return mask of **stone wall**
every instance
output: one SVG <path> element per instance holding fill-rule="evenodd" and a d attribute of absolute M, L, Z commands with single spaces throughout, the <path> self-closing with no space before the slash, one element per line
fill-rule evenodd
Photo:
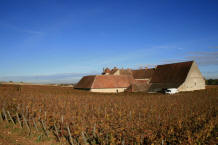
<path fill-rule="evenodd" d="M 117 93 L 123 92 L 128 88 L 105 88 L 103 89 L 92 89 L 89 91 L 94 92 L 107 93 L 116 93 L 119 92 Z"/>
<path fill-rule="evenodd" d="M 194 62 L 192 65 L 190 70 L 185 81 L 178 89 L 180 91 L 192 91 L 196 90 L 205 89 L 205 80 L 202 75 L 199 69 L 198 68 L 197 64 Z"/>

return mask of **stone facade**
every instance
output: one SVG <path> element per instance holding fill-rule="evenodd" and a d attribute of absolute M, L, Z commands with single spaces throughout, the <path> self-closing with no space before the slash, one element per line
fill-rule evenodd
<path fill-rule="evenodd" d="M 103 88 L 99 89 L 90 89 L 91 92 L 95 92 L 104 93 L 118 93 L 123 92 L 128 88 Z"/>
<path fill-rule="evenodd" d="M 202 75 L 199 69 L 198 68 L 197 64 L 194 61 L 186 78 L 186 79 L 182 85 L 178 87 L 178 90 L 181 91 L 191 91 L 205 89 L 205 80 Z"/>

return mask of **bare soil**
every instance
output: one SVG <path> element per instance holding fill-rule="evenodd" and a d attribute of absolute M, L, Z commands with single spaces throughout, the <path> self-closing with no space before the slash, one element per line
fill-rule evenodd
<path fill-rule="evenodd" d="M 37 136 L 30 136 L 25 133 L 26 132 L 20 129 L 16 126 L 13 127 L 12 124 L 8 124 L 7 122 L 0 122 L 0 145 L 58 145 L 58 143 L 53 139 L 49 139 L 49 138 L 45 140 L 40 141 Z"/>

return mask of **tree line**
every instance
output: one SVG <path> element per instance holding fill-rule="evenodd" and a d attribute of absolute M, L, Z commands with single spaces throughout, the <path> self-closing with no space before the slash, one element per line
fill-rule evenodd
<path fill-rule="evenodd" d="M 208 79 L 207 81 L 206 79 L 206 84 L 209 85 L 218 85 L 218 79 Z"/>

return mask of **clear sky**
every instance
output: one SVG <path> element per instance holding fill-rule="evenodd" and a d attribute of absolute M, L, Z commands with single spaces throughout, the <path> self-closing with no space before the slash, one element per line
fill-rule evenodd
<path fill-rule="evenodd" d="M 109 67 L 138 68 L 141 66 L 152 66 L 159 64 L 190 60 L 195 60 L 204 76 L 208 78 L 218 78 L 218 0 L 97 0 L 4 0 L 0 0 L 0 80 L 43 82 L 50 81 L 64 81 L 69 82 L 78 80 L 82 75 L 100 73 L 103 67 Z"/>

